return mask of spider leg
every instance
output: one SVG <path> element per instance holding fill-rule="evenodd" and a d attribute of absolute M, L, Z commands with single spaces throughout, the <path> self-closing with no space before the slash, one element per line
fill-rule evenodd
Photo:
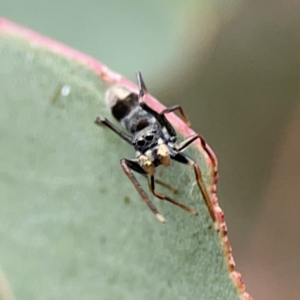
<path fill-rule="evenodd" d="M 168 107 L 164 109 L 164 110 L 159 113 L 161 115 L 168 113 L 174 112 L 174 111 L 178 110 L 181 118 L 188 127 L 192 126 L 191 125 L 184 112 L 181 106 L 179 105 L 173 105 L 175 106 Z"/>
<path fill-rule="evenodd" d="M 148 181 L 149 187 L 152 193 L 158 198 L 162 200 L 164 200 L 168 201 L 173 204 L 180 207 L 181 208 L 186 211 L 191 213 L 192 214 L 196 216 L 198 215 L 198 212 L 177 201 L 163 194 L 156 192 L 155 187 L 155 179 L 153 175 L 151 175 L 150 180 L 149 182 L 149 178 L 148 176 Z"/>
<path fill-rule="evenodd" d="M 177 189 L 174 188 L 170 185 L 158 179 L 155 179 L 155 183 L 156 183 L 168 189 L 173 193 L 175 194 L 177 193 Z"/>
<path fill-rule="evenodd" d="M 202 139 L 204 141 L 199 135 L 199 134 L 196 133 L 189 137 L 178 145 L 175 146 L 176 151 L 180 152 L 184 151 L 187 147 L 197 139 L 199 138 L 202 143 Z"/>
<path fill-rule="evenodd" d="M 104 126 L 106 126 L 124 140 L 131 145 L 132 145 L 132 140 L 131 136 L 128 135 L 122 132 L 116 127 L 107 119 L 105 117 L 99 116 L 98 116 L 95 121 L 95 125 L 96 124 L 100 126 L 106 125 Z"/>
<path fill-rule="evenodd" d="M 187 164 L 187 165 L 191 166 L 194 170 L 195 175 L 198 186 L 203 196 L 206 205 L 213 221 L 215 223 L 216 219 L 214 212 L 213 205 L 202 178 L 202 174 L 199 165 L 194 161 L 190 158 L 184 154 L 180 153 L 178 153 L 171 158 L 181 163 Z"/>
<path fill-rule="evenodd" d="M 147 90 L 144 81 L 142 77 L 141 72 L 136 72 L 136 76 L 138 84 L 139 92 L 139 104 L 141 108 L 149 113 L 154 116 L 161 125 L 166 128 L 167 131 L 171 138 L 172 142 L 176 142 L 177 135 L 175 130 L 171 124 L 167 119 L 164 114 L 164 113 L 161 114 L 154 110 L 146 104 L 143 100 L 144 96 L 147 92 Z"/>
<path fill-rule="evenodd" d="M 172 192 L 172 193 L 176 194 L 178 192 L 177 189 L 174 188 L 170 185 L 160 180 L 155 178 L 155 183 L 160 185 L 166 188 Z M 147 178 L 148 178 L 147 174 L 145 174 L 144 177 Z"/>
<path fill-rule="evenodd" d="M 142 75 L 140 71 L 138 71 L 137 73 L 136 71 L 136 76 L 138 84 L 139 92 L 139 101 L 142 101 L 142 99 L 147 92 L 147 90 L 146 86 L 142 77 Z"/>
<path fill-rule="evenodd" d="M 213 168 L 214 176 L 217 176 L 217 164 L 215 156 L 212 153 L 210 149 L 207 145 L 205 141 L 199 134 L 196 133 L 189 137 L 177 146 L 175 146 L 175 150 L 179 152 L 183 151 L 192 143 L 197 139 L 199 139 L 202 147 L 209 157 L 211 161 Z"/>
<path fill-rule="evenodd" d="M 138 163 L 136 160 L 130 160 L 123 158 L 120 162 L 122 168 L 126 175 L 130 180 L 142 198 L 148 206 L 150 209 L 155 215 L 160 222 L 165 223 L 165 221 L 164 217 L 160 214 L 147 195 L 140 185 L 136 178 L 132 172 L 132 170 L 137 172 L 143 175 L 147 174 L 143 169 Z"/>
<path fill-rule="evenodd" d="M 171 124 L 167 119 L 164 114 L 159 113 L 151 108 L 143 101 L 139 103 L 139 104 L 141 108 L 149 113 L 155 117 L 158 122 L 163 126 L 161 127 L 165 127 L 167 131 L 171 138 L 176 139 L 172 142 L 175 142 L 177 137 L 177 136 L 176 132 L 174 128 Z"/>

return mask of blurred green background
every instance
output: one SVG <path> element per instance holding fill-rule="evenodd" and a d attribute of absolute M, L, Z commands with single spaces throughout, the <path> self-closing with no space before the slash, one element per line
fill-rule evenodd
<path fill-rule="evenodd" d="M 237 269 L 241 272 L 249 293 L 257 299 L 270 299 L 297 298 L 300 291 L 299 284 L 300 272 L 299 199 L 300 161 L 299 140 L 300 116 L 299 96 L 300 70 L 300 3 L 296 1 L 259 1 L 241 0 L 189 1 L 153 0 L 142 1 L 128 0 L 109 1 L 97 0 L 84 1 L 0 0 L 0 15 L 66 44 L 100 60 L 114 70 L 133 80 L 135 70 L 141 70 L 152 94 L 166 105 L 181 103 L 192 123 L 194 129 L 203 135 L 219 159 L 219 200 L 225 214 Z"/>

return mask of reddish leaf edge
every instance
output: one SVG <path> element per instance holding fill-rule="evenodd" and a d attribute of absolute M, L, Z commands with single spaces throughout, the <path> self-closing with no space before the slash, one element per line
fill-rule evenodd
<path fill-rule="evenodd" d="M 136 84 L 130 81 L 121 75 L 111 70 L 104 64 L 89 56 L 51 39 L 43 36 L 31 30 L 16 24 L 4 18 L 0 18 L 0 39 L 2 34 L 8 33 L 27 40 L 32 46 L 41 47 L 55 53 L 59 54 L 88 68 L 99 76 L 104 83 L 110 86 L 116 84 L 122 85 L 136 92 L 138 91 Z M 232 248 L 229 242 L 224 214 L 218 203 L 217 191 L 218 175 L 218 164 L 217 157 L 209 146 L 204 142 L 198 142 L 194 143 L 204 156 L 211 170 L 211 180 L 209 193 L 213 204 L 214 211 L 216 218 L 215 228 L 219 231 L 224 252 L 225 259 L 231 279 L 242 299 L 247 300 L 254 300 L 246 291 L 246 287 L 243 281 L 241 274 L 235 270 L 235 263 L 232 254 Z M 181 134 L 186 137 L 195 133 L 192 129 L 188 127 L 181 119 L 171 112 L 167 117 Z M 152 108 L 158 111 L 162 110 L 166 107 L 148 93 L 144 99 Z"/>

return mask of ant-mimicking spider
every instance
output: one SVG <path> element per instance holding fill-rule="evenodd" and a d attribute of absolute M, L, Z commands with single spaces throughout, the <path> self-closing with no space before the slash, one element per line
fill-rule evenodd
<path fill-rule="evenodd" d="M 160 165 L 169 166 L 171 159 L 184 164 L 191 166 L 194 170 L 197 183 L 205 201 L 207 207 L 213 221 L 215 221 L 215 216 L 212 203 L 206 188 L 203 182 L 200 168 L 198 164 L 186 155 L 182 153 L 191 143 L 198 139 L 205 144 L 205 142 L 199 134 L 195 133 L 179 144 L 176 144 L 177 138 L 176 131 L 164 115 L 178 110 L 179 114 L 186 125 L 191 126 L 180 105 L 175 105 L 158 112 L 149 107 L 143 100 L 147 90 L 144 82 L 141 73 L 137 71 L 136 75 L 139 89 L 139 95 L 120 85 L 115 85 L 108 89 L 105 95 L 106 102 L 109 107 L 114 118 L 122 124 L 131 135 L 121 131 L 112 124 L 109 120 L 99 115 L 94 122 L 101 126 L 105 125 L 128 143 L 133 146 L 136 152 L 136 159 L 121 159 L 120 163 L 123 170 L 149 208 L 156 216 L 159 221 L 165 223 L 165 218 L 160 214 L 138 182 L 132 171 L 139 173 L 147 178 L 150 191 L 159 199 L 168 201 L 189 212 L 194 215 L 198 215 L 198 212 L 173 199 L 166 195 L 158 193 L 155 189 L 155 183 L 159 184 L 175 192 L 171 186 L 155 178 L 156 167 Z"/>

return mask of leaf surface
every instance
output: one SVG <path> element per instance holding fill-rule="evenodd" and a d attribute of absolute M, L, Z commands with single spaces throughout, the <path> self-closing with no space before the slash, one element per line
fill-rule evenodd
<path fill-rule="evenodd" d="M 215 196 L 216 168 L 205 151 L 199 145 L 191 148 L 186 152 L 200 164 L 204 180 L 215 205 L 218 231 L 214 226 L 195 181 L 193 170 L 186 166 L 174 163 L 170 168 L 158 170 L 162 179 L 178 189 L 177 199 L 200 212 L 197 218 L 170 204 L 150 197 L 167 220 L 166 224 L 159 223 L 143 202 L 121 169 L 119 162 L 122 157 L 134 158 L 134 150 L 111 132 L 94 125 L 93 121 L 99 113 L 112 120 L 103 98 L 107 85 L 118 82 L 134 88 L 133 84 L 90 58 L 66 47 L 2 19 L 0 23 L 0 138 L 1 142 L 0 197 L 0 263 L 5 271 L 17 299 L 211 299 L 250 299 L 244 288 L 239 275 L 233 269 L 234 265 L 226 235 L 226 228 Z M 193 132 L 171 114 L 170 119 L 180 133 L 182 139 Z M 149 96 L 147 102 L 158 110 L 163 107 Z M 150 195 L 144 178 L 138 177 L 146 191 Z M 170 193 L 161 188 L 161 192 Z"/>

